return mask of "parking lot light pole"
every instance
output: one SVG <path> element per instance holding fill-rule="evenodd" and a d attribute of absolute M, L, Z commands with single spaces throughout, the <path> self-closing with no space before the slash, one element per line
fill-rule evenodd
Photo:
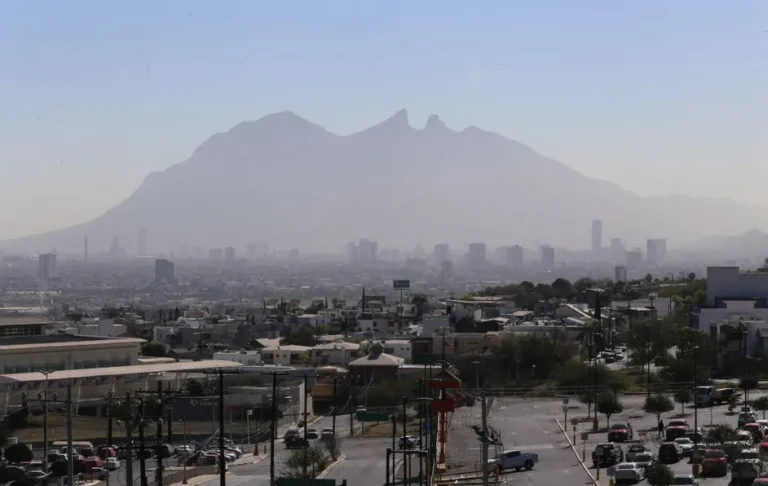
<path fill-rule="evenodd" d="M 698 445 L 699 441 L 698 418 L 698 405 L 696 402 L 696 390 L 698 379 L 698 353 L 699 347 L 694 345 L 693 350 L 694 378 L 693 382 L 694 412 L 694 434 L 693 438 L 694 444 L 694 449 L 693 453 L 694 459 L 697 455 Z M 699 466 L 696 462 L 692 460 L 692 473 L 694 477 L 698 477 L 699 470 Z"/>

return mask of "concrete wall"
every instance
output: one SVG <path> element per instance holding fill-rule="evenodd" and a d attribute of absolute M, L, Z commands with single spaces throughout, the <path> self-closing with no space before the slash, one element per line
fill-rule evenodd
<path fill-rule="evenodd" d="M 708 305 L 715 306 L 716 299 L 731 298 L 735 300 L 746 298 L 768 298 L 768 272 L 740 272 L 739 267 L 731 267 L 720 266 L 707 268 Z"/>

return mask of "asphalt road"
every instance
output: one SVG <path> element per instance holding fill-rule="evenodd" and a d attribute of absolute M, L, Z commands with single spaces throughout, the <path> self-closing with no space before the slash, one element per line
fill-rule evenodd
<path fill-rule="evenodd" d="M 342 452 L 346 457 L 344 461 L 332 467 L 323 477 L 327 479 L 335 479 L 337 484 L 341 484 L 342 480 L 346 479 L 349 485 L 369 485 L 373 486 L 385 484 L 386 468 L 386 449 L 391 446 L 391 440 L 382 438 L 360 439 L 347 438 L 342 445 Z"/>

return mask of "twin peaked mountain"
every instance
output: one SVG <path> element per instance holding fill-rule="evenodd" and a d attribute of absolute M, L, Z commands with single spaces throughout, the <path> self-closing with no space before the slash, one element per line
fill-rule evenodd
<path fill-rule="evenodd" d="M 207 247 L 240 246 L 251 241 L 267 241 L 275 248 L 299 248 L 303 250 L 340 250 L 347 241 L 367 236 L 388 245 L 412 246 L 415 241 L 462 243 L 472 241 L 532 245 L 536 242 L 580 248 L 589 247 L 591 218 L 602 218 L 605 236 L 620 236 L 639 246 L 646 237 L 667 237 L 674 241 L 692 241 L 709 234 L 740 233 L 766 221 L 765 211 L 722 200 L 697 199 L 681 196 L 644 198 L 605 181 L 584 175 L 517 142 L 472 126 L 460 131 L 451 130 L 434 114 L 423 129 L 411 128 L 405 109 L 383 122 L 353 135 L 339 136 L 290 112 L 273 114 L 251 122 L 243 122 L 224 133 L 215 134 L 198 147 L 187 160 L 150 175 L 131 196 L 96 219 L 77 226 L 0 243 L 0 248 L 32 253 L 41 251 L 80 252 L 86 235 L 94 251 L 108 248 L 113 236 L 119 237 L 129 253 L 135 252 L 137 229 L 146 228 L 151 248 L 166 250 L 181 245 Z"/>

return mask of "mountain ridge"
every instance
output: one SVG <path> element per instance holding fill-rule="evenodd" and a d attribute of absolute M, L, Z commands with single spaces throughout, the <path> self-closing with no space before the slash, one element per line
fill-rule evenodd
<path fill-rule="evenodd" d="M 147 229 L 152 247 L 165 250 L 181 245 L 206 247 L 243 246 L 250 241 L 267 241 L 277 247 L 341 249 L 346 241 L 368 236 L 390 245 L 428 239 L 458 244 L 478 240 L 505 244 L 544 241 L 557 246 L 588 248 L 590 219 L 603 218 L 604 244 L 613 236 L 629 239 L 633 246 L 642 246 L 646 237 L 664 237 L 677 242 L 695 241 L 712 234 L 711 223 L 718 220 L 724 233 L 741 233 L 764 223 L 763 209 L 734 202 L 678 195 L 643 197 L 614 183 L 588 176 L 524 144 L 471 125 L 460 131 L 451 130 L 437 115 L 431 115 L 421 130 L 411 126 L 405 108 L 377 124 L 347 135 L 337 135 L 291 111 L 270 114 L 256 120 L 240 122 L 228 130 L 211 135 L 185 159 L 161 171 L 150 173 L 130 196 L 92 220 L 75 226 L 1 242 L 0 248 L 39 251 L 81 251 L 83 238 L 88 236 L 93 248 L 105 249 L 116 235 L 131 252 L 139 228 Z"/>

